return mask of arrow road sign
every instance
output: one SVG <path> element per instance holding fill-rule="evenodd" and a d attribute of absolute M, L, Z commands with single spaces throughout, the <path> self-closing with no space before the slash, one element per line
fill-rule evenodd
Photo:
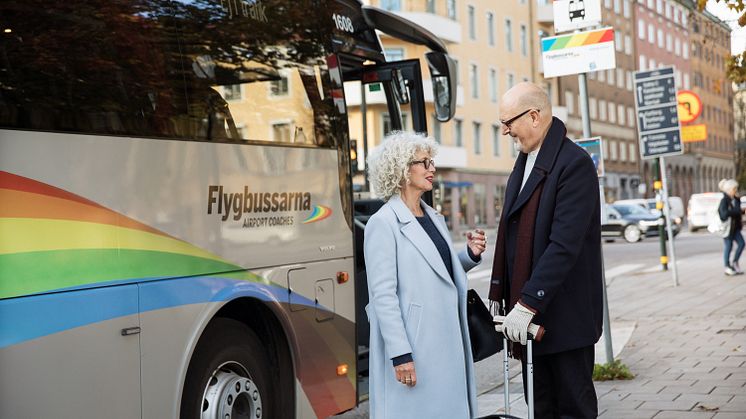
<path fill-rule="evenodd" d="M 646 71 L 638 71 L 634 73 L 635 93 L 641 156 L 645 159 L 671 155 L 677 155 L 683 152 L 678 115 L 678 106 L 673 67 L 669 67 Z"/>

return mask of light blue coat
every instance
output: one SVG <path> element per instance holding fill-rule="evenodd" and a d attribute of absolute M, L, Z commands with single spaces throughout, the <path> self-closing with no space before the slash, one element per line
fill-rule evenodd
<path fill-rule="evenodd" d="M 476 389 L 466 315 L 466 271 L 477 265 L 468 255 L 466 248 L 457 254 L 453 252 L 451 240 L 443 217 L 423 202 L 422 206 L 450 246 L 454 278 L 452 280 L 442 259 L 431 239 L 399 196 L 394 196 L 375 214 L 369 219 L 365 229 L 364 247 L 370 302 L 366 309 L 370 323 L 370 419 L 415 418 L 433 418 L 456 419 L 474 418 L 477 414 Z M 397 381 L 391 358 L 412 352 L 417 379 L 416 387 L 408 387 Z"/>

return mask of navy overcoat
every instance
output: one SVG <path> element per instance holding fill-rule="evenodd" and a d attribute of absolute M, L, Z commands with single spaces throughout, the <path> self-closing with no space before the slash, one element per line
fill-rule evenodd
<path fill-rule="evenodd" d="M 546 327 L 544 338 L 534 346 L 534 355 L 540 355 L 561 352 L 595 344 L 600 337 L 602 329 L 602 261 L 600 227 L 600 195 L 597 174 L 593 161 L 587 152 L 566 137 L 566 128 L 559 119 L 553 118 L 552 125 L 541 147 L 535 163 L 523 190 L 519 192 L 528 154 L 520 153 L 507 183 L 505 203 L 502 216 L 507 217 L 506 246 L 506 260 L 508 277 L 512 269 L 516 247 L 519 214 L 540 182 L 544 182 L 535 223 L 532 251 L 532 272 L 522 291 L 521 300 L 539 312 L 533 321 Z"/>

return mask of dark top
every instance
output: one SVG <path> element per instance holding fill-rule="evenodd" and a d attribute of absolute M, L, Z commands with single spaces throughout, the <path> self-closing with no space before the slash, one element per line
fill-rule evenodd
<path fill-rule="evenodd" d="M 454 280 L 453 269 L 450 246 L 435 225 L 430 217 L 426 215 L 420 217 L 416 217 L 417 220 L 434 243 L 447 269 L 452 280 Z M 408 353 L 392 358 L 393 365 L 396 366 L 414 361 L 411 353 Z M 467 246 L 467 251 L 469 256 L 473 261 L 478 262 L 481 258 L 474 255 L 471 250 Z"/>
<path fill-rule="evenodd" d="M 733 239 L 737 233 L 742 229 L 742 222 L 741 215 L 742 213 L 740 205 L 740 198 L 737 196 L 733 198 L 724 193 L 719 206 L 718 210 L 721 221 L 726 221 L 729 217 L 731 220 L 730 230 L 728 238 Z"/>

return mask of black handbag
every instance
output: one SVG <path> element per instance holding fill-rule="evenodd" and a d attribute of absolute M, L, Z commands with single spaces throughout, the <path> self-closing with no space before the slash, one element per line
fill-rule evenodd
<path fill-rule="evenodd" d="M 467 317 L 471 347 L 474 362 L 482 360 L 495 354 L 503 349 L 503 342 L 500 334 L 496 331 L 492 316 L 479 295 L 475 290 L 471 289 L 467 293 Z"/>

